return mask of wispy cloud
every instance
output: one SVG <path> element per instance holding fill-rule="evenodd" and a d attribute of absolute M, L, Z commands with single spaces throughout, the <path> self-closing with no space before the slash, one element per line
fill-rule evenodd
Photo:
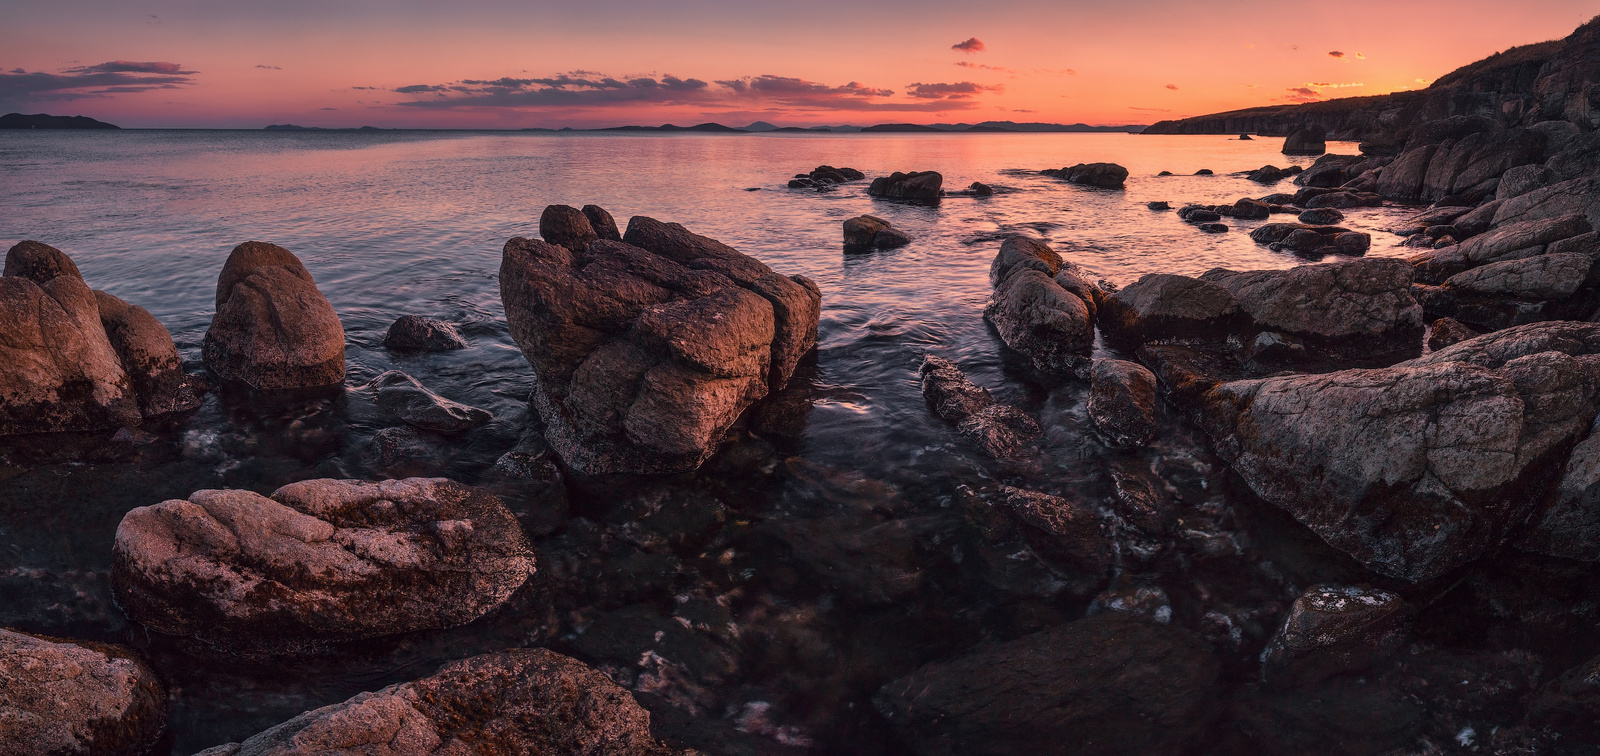
<path fill-rule="evenodd" d="M 18 69 L 0 75 L 0 109 L 13 110 L 35 103 L 69 101 L 162 89 L 176 89 L 193 83 L 192 75 L 197 71 L 184 69 L 180 64 L 157 61 L 146 62 L 117 60 L 94 65 L 78 66 L 62 69 L 60 73 L 28 72 Z"/>
<path fill-rule="evenodd" d="M 969 61 L 957 61 L 953 64 L 960 67 L 971 69 L 986 70 L 1008 73 L 1016 73 L 1013 69 L 1005 67 L 992 65 L 980 64 Z"/>
<path fill-rule="evenodd" d="M 1171 112 L 1171 109 L 1158 108 L 1129 106 L 1130 110 L 1145 112 L 1156 112 L 1167 113 Z"/>
<path fill-rule="evenodd" d="M 1169 90 L 1176 91 L 1180 88 L 1174 84 L 1165 84 L 1165 88 Z"/>
<path fill-rule="evenodd" d="M 908 86 L 905 93 L 909 96 L 918 99 L 961 99 L 968 98 L 987 91 L 1003 92 L 1003 87 L 998 85 L 990 86 L 981 85 L 973 82 L 957 82 L 955 83 L 915 83 Z"/>
<path fill-rule="evenodd" d="M 1322 98 L 1318 92 L 1314 89 L 1309 87 L 1295 87 L 1286 89 L 1288 94 L 1280 99 L 1294 103 L 1302 103 L 1320 101 Z"/>
<path fill-rule="evenodd" d="M 975 53 L 984 51 L 986 47 L 982 41 L 975 37 L 972 37 L 964 41 L 955 44 L 951 46 L 952 50 L 968 53 Z"/>
<path fill-rule="evenodd" d="M 258 69 L 275 70 L 282 70 L 280 66 L 272 65 L 268 65 L 258 64 L 253 67 Z"/>

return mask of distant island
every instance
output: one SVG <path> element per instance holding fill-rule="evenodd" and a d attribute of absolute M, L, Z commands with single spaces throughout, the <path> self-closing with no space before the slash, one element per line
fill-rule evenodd
<path fill-rule="evenodd" d="M 0 117 L 0 129 L 121 129 L 115 125 L 84 116 L 57 116 L 45 114 L 32 114 L 10 113 Z"/>
<path fill-rule="evenodd" d="M 293 124 L 274 124 L 264 127 L 264 130 L 281 131 L 388 131 L 393 129 L 387 129 L 370 126 L 364 126 L 357 128 L 336 128 L 314 127 L 301 126 Z"/>

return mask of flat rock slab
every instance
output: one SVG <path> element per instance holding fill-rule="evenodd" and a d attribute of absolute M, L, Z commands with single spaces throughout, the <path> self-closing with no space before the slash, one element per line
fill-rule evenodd
<path fill-rule="evenodd" d="M 466 756 L 470 754 L 569 754 L 573 756 L 689 756 L 652 738 L 649 713 L 627 692 L 601 673 L 573 659 L 542 649 L 518 649 L 451 662 L 429 677 L 356 695 L 346 701 L 310 711 L 243 741 L 209 748 L 196 756 Z"/>
<path fill-rule="evenodd" d="M 0 754 L 83 754 L 89 756 L 141 756 L 153 746 L 165 725 L 166 693 L 153 671 L 129 649 L 108 644 L 80 643 L 0 629 Z"/>
<path fill-rule="evenodd" d="M 535 571 L 535 557 L 519 523 L 498 499 L 484 491 L 441 478 L 372 482 L 319 479 L 280 487 L 270 498 L 243 490 L 211 490 L 129 511 L 117 529 L 112 580 L 118 603 L 131 618 L 159 632 L 243 648 L 276 648 L 379 636 L 463 624 L 485 614 L 509 598 Z"/>

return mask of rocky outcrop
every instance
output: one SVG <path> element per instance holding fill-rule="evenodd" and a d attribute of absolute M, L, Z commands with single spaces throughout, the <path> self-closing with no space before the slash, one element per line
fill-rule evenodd
<path fill-rule="evenodd" d="M 112 580 L 118 603 L 131 618 L 156 631 L 244 649 L 289 650 L 320 642 L 349 640 L 464 624 L 499 606 L 535 572 L 534 554 L 516 518 L 492 494 L 445 479 L 414 478 L 377 482 L 310 480 L 283 486 L 269 498 L 244 490 L 211 490 L 129 511 L 116 531 Z"/>
<path fill-rule="evenodd" d="M 1289 134 L 1282 145 L 1282 152 L 1287 155 L 1323 155 L 1326 151 L 1326 131 L 1322 126 L 1313 124 L 1299 129 Z"/>
<path fill-rule="evenodd" d="M 145 419 L 191 410 L 199 406 L 203 393 L 197 382 L 182 371 L 182 362 L 170 333 L 146 310 L 101 291 L 94 291 L 103 329 L 124 370 L 128 375 L 138 396 L 140 410 Z"/>
<path fill-rule="evenodd" d="M 420 352 L 440 352 L 466 348 L 467 344 L 453 324 L 414 315 L 406 315 L 397 319 L 387 331 L 384 344 L 388 349 L 397 351 Z"/>
<path fill-rule="evenodd" d="M 1451 196 L 1459 196 L 1472 200 L 1495 197 L 1499 178 L 1508 170 L 1514 167 L 1539 162 L 1545 146 L 1545 135 L 1530 129 L 1481 130 L 1456 140 L 1444 141 L 1433 150 L 1419 195 L 1421 199 L 1436 200 Z"/>
<path fill-rule="evenodd" d="M 1178 754 L 1209 724 L 1217 709 L 1215 697 L 1220 665 L 1206 644 L 1181 629 L 1116 612 L 1105 612 L 1009 641 L 985 643 L 954 659 L 931 663 L 883 687 L 873 699 L 876 706 L 916 754 L 977 754 L 1060 753 L 1065 748 L 1076 754 Z"/>
<path fill-rule="evenodd" d="M 939 357 L 927 354 L 920 369 L 922 391 L 929 408 L 941 418 L 956 425 L 960 434 L 996 460 L 1028 464 L 1037 453 L 1036 444 L 1043 434 L 1036 421 L 1021 409 L 996 402 L 986 389 L 971 382 L 956 364 Z"/>
<path fill-rule="evenodd" d="M 1034 370 L 1042 375 L 1057 378 L 1072 374 L 1086 365 L 1094 340 L 1095 313 L 1099 290 L 1081 267 L 1064 260 L 1045 243 L 1028 237 L 1014 236 L 1006 240 L 991 267 L 990 278 L 994 291 L 984 311 L 985 319 L 996 329 L 1004 346 L 1026 357 Z"/>
<path fill-rule="evenodd" d="M 209 748 L 196 756 L 340 756 L 353 753 L 393 756 L 416 754 L 571 754 L 575 756 L 667 756 L 680 753 L 652 737 L 650 715 L 629 693 L 598 671 L 568 657 L 538 648 L 509 650 L 450 662 L 428 677 L 357 695 L 344 702 L 309 711 L 241 742 Z"/>
<path fill-rule="evenodd" d="M 224 381 L 263 391 L 280 391 L 324 388 L 342 383 L 345 369 L 344 331 L 337 315 L 299 259 L 288 250 L 271 244 L 251 241 L 234 247 L 218 279 L 215 315 L 204 339 L 202 353 L 206 366 Z"/>
<path fill-rule="evenodd" d="M 1156 436 L 1156 379 L 1150 371 L 1137 363 L 1112 359 L 1096 359 L 1091 366 L 1091 392 L 1087 407 L 1090 419 L 1110 445 L 1119 448 L 1134 448 L 1146 445 Z"/>
<path fill-rule="evenodd" d="M 1264 330 L 1291 337 L 1305 343 L 1319 357 L 1338 360 L 1361 359 L 1385 359 L 1414 355 L 1419 351 L 1424 327 L 1422 308 L 1411 294 L 1412 269 L 1404 261 L 1391 258 L 1365 258 L 1346 262 L 1299 266 L 1288 270 L 1237 272 L 1214 268 L 1200 277 L 1229 291 L 1251 321 L 1243 336 L 1248 341 Z"/>
<path fill-rule="evenodd" d="M 1403 630 L 1411 612 L 1401 596 L 1384 590 L 1351 586 L 1318 585 L 1308 590 L 1295 600 L 1278 631 L 1262 652 L 1262 679 L 1269 687 L 1281 689 L 1313 684 L 1336 674 L 1362 671 L 1396 651 L 1404 639 Z"/>
<path fill-rule="evenodd" d="M 0 749 L 9 754 L 80 754 L 84 756 L 141 756 L 151 749 L 165 726 L 166 692 L 153 671 L 129 649 L 114 645 L 70 641 L 0 629 Z"/>
<path fill-rule="evenodd" d="M 1203 395 L 1200 415 L 1217 448 L 1256 493 L 1374 571 L 1410 581 L 1432 580 L 1499 547 L 1539 500 L 1543 480 L 1595 419 L 1600 377 L 1600 324 L 1557 322 L 1521 326 L 1482 336 L 1389 368 L 1279 377 L 1223 383 Z"/>
<path fill-rule="evenodd" d="M 442 433 L 458 433 L 487 423 L 493 416 L 487 411 L 455 402 L 435 394 L 414 378 L 400 371 L 391 370 L 381 374 L 368 385 L 376 391 L 375 402 L 381 410 L 414 427 Z"/>
<path fill-rule="evenodd" d="M 1072 183 L 1107 189 L 1123 189 L 1129 171 L 1120 165 L 1112 163 L 1090 163 L 1071 166 L 1060 169 L 1047 169 L 1040 172 L 1044 175 L 1051 176 Z"/>
<path fill-rule="evenodd" d="M 681 226 L 639 216 L 630 221 L 624 242 L 594 241 L 581 254 L 553 244 L 517 237 L 507 242 L 500 272 L 501 293 L 512 334 L 535 371 L 536 381 L 531 400 L 545 426 L 546 437 L 567 465 L 585 474 L 682 472 L 695 469 L 709 456 L 733 422 L 755 401 L 784 388 L 801 358 L 815 346 L 821 294 L 808 279 L 783 277 L 758 261 L 712 239 L 692 234 Z"/>
<path fill-rule="evenodd" d="M 1365 255 L 1371 244 L 1370 235 L 1335 226 L 1319 226 L 1302 223 L 1268 223 L 1258 227 L 1250 232 L 1251 239 L 1276 251 L 1287 251 L 1304 255 L 1342 254 L 1351 255 Z"/>
<path fill-rule="evenodd" d="M 862 172 L 849 167 L 837 168 L 826 165 L 822 165 L 807 173 L 795 175 L 788 183 L 788 188 L 814 188 L 820 191 L 831 191 L 834 185 L 860 180 L 866 177 Z"/>
<path fill-rule="evenodd" d="M 907 173 L 895 172 L 889 176 L 875 178 L 868 187 L 868 195 L 874 197 L 929 202 L 936 202 L 941 198 L 942 174 L 933 171 Z"/>
<path fill-rule="evenodd" d="M 1492 216 L 1492 224 L 1495 228 L 1524 222 L 1551 219 L 1574 215 L 1583 215 L 1592 226 L 1600 226 L 1600 176 L 1590 176 L 1564 181 L 1537 189 L 1519 196 L 1500 201 Z"/>
<path fill-rule="evenodd" d="M 866 250 L 876 248 L 888 249 L 903 246 L 910 242 L 909 236 L 895 228 L 887 221 L 870 215 L 862 215 L 845 221 L 843 225 L 845 250 Z"/>
<path fill-rule="evenodd" d="M 587 217 L 580 209 L 564 205 L 549 205 L 542 212 L 539 223 L 539 234 L 546 242 L 563 247 L 575 253 L 581 253 L 593 242 L 600 238 Z"/>
<path fill-rule="evenodd" d="M 1226 340 L 1239 315 L 1238 303 L 1227 289 L 1208 281 L 1172 274 L 1147 274 L 1135 282 L 1102 299 L 1099 311 L 1099 326 L 1109 339 L 1129 346 L 1154 342 L 1221 342 Z"/>
<path fill-rule="evenodd" d="M 1563 299 L 1575 293 L 1588 278 L 1592 260 L 1588 255 L 1572 254 L 1545 254 L 1528 258 L 1503 261 L 1480 266 L 1454 275 L 1444 282 L 1445 288 L 1468 294 L 1491 296 L 1509 296 L 1527 299 Z"/>
<path fill-rule="evenodd" d="M 1546 253 L 1550 244 L 1589 232 L 1591 228 L 1589 221 L 1581 215 L 1569 215 L 1507 224 L 1458 244 L 1418 254 L 1408 259 L 1416 270 L 1416 280 L 1423 283 L 1440 284 L 1453 276 L 1481 265 L 1535 257 Z"/>

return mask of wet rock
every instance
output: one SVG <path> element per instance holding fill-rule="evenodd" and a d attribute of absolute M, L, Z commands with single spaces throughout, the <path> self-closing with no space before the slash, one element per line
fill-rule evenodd
<path fill-rule="evenodd" d="M 0 629 L 0 749 L 9 754 L 82 754 L 86 756 L 141 756 L 154 745 L 166 722 L 166 693 L 154 672 L 128 648 L 114 645 L 71 641 Z"/>
<path fill-rule="evenodd" d="M 1195 278 L 1171 274 L 1148 274 L 1102 300 L 1099 315 L 1099 327 L 1109 338 L 1127 344 L 1182 341 L 1224 342 L 1239 315 L 1238 303 L 1230 292 L 1217 284 Z"/>
<path fill-rule="evenodd" d="M 182 362 L 170 333 L 148 311 L 101 291 L 94 291 L 102 326 L 111 345 L 131 380 L 139 398 L 140 410 L 146 419 L 194 409 L 200 405 L 203 391 L 200 382 L 186 375 L 182 369 Z"/>
<path fill-rule="evenodd" d="M 1168 594 L 1158 586 L 1135 584 L 1125 573 L 1114 586 L 1096 595 L 1086 611 L 1087 616 L 1106 612 L 1118 612 L 1142 617 L 1155 622 L 1165 624 L 1171 622 L 1172 608 Z"/>
<path fill-rule="evenodd" d="M 1330 207 L 1321 207 L 1300 212 L 1297 218 L 1299 223 L 1313 225 L 1334 225 L 1344 220 L 1344 214 L 1337 209 Z"/>
<path fill-rule="evenodd" d="M 1230 355 L 1214 348 L 1205 350 L 1177 345 L 1159 345 L 1151 344 L 1139 348 L 1137 352 L 1138 359 L 1151 370 L 1172 401 L 1180 407 L 1188 407 L 1217 385 L 1242 377 L 1244 371 Z"/>
<path fill-rule="evenodd" d="M 368 385 L 376 390 L 375 400 L 378 407 L 408 424 L 422 429 L 443 433 L 458 433 L 487 423 L 493 416 L 487 411 L 448 400 L 430 391 L 414 378 L 400 371 L 392 370 L 379 375 Z"/>
<path fill-rule="evenodd" d="M 1518 546 L 1523 549 L 1553 556 L 1592 562 L 1600 560 L 1600 434 L 1592 434 L 1575 446 L 1565 464 L 1550 503 L 1530 521 L 1528 531 L 1519 539 Z"/>
<path fill-rule="evenodd" d="M 1302 223 L 1268 223 L 1250 231 L 1251 240 L 1275 250 L 1285 250 L 1300 254 L 1326 254 L 1333 253 L 1363 256 L 1370 246 L 1370 235 L 1335 226 L 1315 226 Z"/>
<path fill-rule="evenodd" d="M 1166 201 L 1153 201 L 1146 204 L 1149 209 L 1155 211 L 1166 211 L 1171 209 L 1170 203 Z"/>
<path fill-rule="evenodd" d="M 478 752 L 491 746 L 496 753 L 571 754 L 578 756 L 664 756 L 679 753 L 652 738 L 649 714 L 632 696 L 601 673 L 577 661 L 537 647 L 482 655 L 446 664 L 431 676 L 354 696 L 344 702 L 309 711 L 241 742 L 211 748 L 196 756 L 334 756 L 342 754 L 446 754 Z"/>
<path fill-rule="evenodd" d="M 968 190 L 975 196 L 983 197 L 990 196 L 994 193 L 993 188 L 986 184 L 979 182 L 974 182 L 968 186 Z"/>
<path fill-rule="evenodd" d="M 1341 191 L 1318 195 L 1308 200 L 1304 205 L 1309 209 L 1325 208 L 1344 209 L 1360 207 L 1375 207 L 1381 205 L 1381 197 L 1373 193 Z"/>
<path fill-rule="evenodd" d="M 1128 174 L 1127 169 L 1114 163 L 1091 163 L 1089 164 L 1079 164 L 1059 169 L 1047 169 L 1040 173 L 1074 183 L 1108 189 L 1122 189 Z"/>
<path fill-rule="evenodd" d="M 1087 364 L 1094 339 L 1095 304 L 1098 287 L 1089 281 L 1087 272 L 1075 264 L 1065 261 L 1043 242 L 1023 236 L 1012 236 L 1005 241 L 991 268 L 990 278 L 995 290 L 984 311 L 985 319 L 994 326 L 1005 346 L 1026 356 L 1036 371 L 1045 376 L 1060 377 L 1070 374 Z"/>
<path fill-rule="evenodd" d="M 1530 721 L 1556 730 L 1588 744 L 1600 743 L 1600 655 L 1584 663 L 1565 671 L 1556 679 L 1547 684 L 1529 704 L 1528 717 Z"/>
<path fill-rule="evenodd" d="M 1249 173 L 1247 177 L 1249 180 L 1265 184 L 1270 184 L 1278 182 L 1290 175 L 1283 170 L 1273 165 L 1267 165 Z"/>
<path fill-rule="evenodd" d="M 1449 318 L 1441 318 L 1434 321 L 1429 327 L 1428 345 L 1431 350 L 1438 351 L 1458 343 L 1477 337 L 1479 333 L 1456 320 Z"/>
<path fill-rule="evenodd" d="M 891 248 L 903 246 L 910 242 L 910 237 L 893 227 L 886 221 L 870 215 L 864 215 L 844 221 L 844 242 L 846 249 Z"/>
<path fill-rule="evenodd" d="M 1219 451 L 1256 493 L 1374 571 L 1410 581 L 1429 581 L 1498 547 L 1538 502 L 1543 477 L 1577 438 L 1587 432 L 1596 414 L 1600 375 L 1600 325 L 1556 321 L 1520 326 L 1480 337 L 1389 368 L 1267 378 L 1222 384 L 1204 395 L 1201 419 Z"/>
<path fill-rule="evenodd" d="M 586 214 L 578 209 L 563 205 L 548 205 L 542 213 L 539 224 L 540 235 L 546 242 L 563 247 L 575 253 L 581 253 L 593 242 L 600 237 L 592 226 Z"/>
<path fill-rule="evenodd" d="M 929 407 L 942 418 L 956 425 L 961 434 L 992 457 L 1001 460 L 1026 460 L 1037 452 L 1035 444 L 1043 434 L 1036 421 L 1018 408 L 996 402 L 986 389 L 971 382 L 953 362 L 928 354 L 920 369 L 922 390 Z"/>
<path fill-rule="evenodd" d="M 1469 294 L 1514 296 L 1529 299 L 1561 299 L 1572 295 L 1587 280 L 1591 266 L 1591 257 L 1578 254 L 1544 254 L 1523 259 L 1509 260 L 1482 265 L 1452 276 L 1443 283 L 1445 287 Z"/>
<path fill-rule="evenodd" d="M 345 369 L 344 331 L 337 315 L 299 259 L 286 249 L 272 244 L 250 241 L 234 248 L 218 279 L 216 302 L 217 311 L 205 336 L 202 352 L 206 366 L 222 380 L 263 391 L 279 391 L 322 388 L 342 383 Z"/>
<path fill-rule="evenodd" d="M 1156 379 L 1152 373 L 1136 363 L 1111 359 L 1096 359 L 1091 367 L 1091 393 L 1087 409 L 1089 416 L 1097 428 L 1110 445 L 1121 448 L 1134 448 L 1146 445 L 1155 437 L 1157 430 L 1155 419 L 1156 403 Z"/>
<path fill-rule="evenodd" d="M 538 376 L 531 400 L 545 426 L 545 436 L 567 465 L 587 474 L 680 472 L 695 469 L 709 456 L 733 422 L 755 401 L 784 387 L 804 354 L 814 348 L 821 295 L 808 280 L 782 277 L 763 264 L 713 240 L 642 216 L 631 219 L 625 242 L 595 241 L 580 255 L 555 245 L 519 237 L 507 242 L 500 272 L 501 292 L 513 336 Z"/>
<path fill-rule="evenodd" d="M 1504 225 L 1454 246 L 1419 254 L 1407 259 L 1416 270 L 1418 282 L 1438 284 L 1461 272 L 1486 264 L 1529 258 L 1547 253 L 1550 244 L 1592 231 L 1589 222 L 1584 216 L 1570 215 Z"/>
<path fill-rule="evenodd" d="M 243 490 L 212 490 L 130 511 L 118 526 L 114 548 L 113 585 L 119 605 L 135 620 L 156 631 L 242 648 L 289 649 L 322 641 L 340 641 L 457 625 L 476 619 L 504 602 L 535 570 L 533 553 L 519 523 L 493 495 L 444 479 L 412 479 L 376 482 L 313 480 L 283 486 L 269 498 Z"/>
<path fill-rule="evenodd" d="M 1357 155 L 1324 154 L 1310 167 L 1296 177 L 1295 183 L 1304 187 L 1331 190 L 1340 187 L 1363 172 L 1370 159 Z"/>
<path fill-rule="evenodd" d="M 1564 181 L 1537 189 L 1516 197 L 1500 200 L 1492 214 L 1492 223 L 1495 228 L 1521 222 L 1556 218 L 1572 215 L 1583 215 L 1592 224 L 1600 224 L 1600 176 L 1588 176 Z"/>
<path fill-rule="evenodd" d="M 450 438 L 407 426 L 380 429 L 368 443 L 363 455 L 365 462 L 388 477 L 396 478 L 415 477 L 434 477 L 444 475 L 454 460 L 455 452 Z"/>
<path fill-rule="evenodd" d="M 1286 138 L 1281 151 L 1287 155 L 1321 155 L 1326 152 L 1326 131 L 1323 127 L 1316 125 L 1310 125 L 1294 131 Z"/>
<path fill-rule="evenodd" d="M 1241 198 L 1231 206 L 1230 217 L 1248 220 L 1259 220 L 1268 218 L 1271 213 L 1270 207 L 1260 202 L 1246 198 Z"/>
<path fill-rule="evenodd" d="M 622 241 L 622 236 L 612 215 L 602 207 L 590 204 L 582 207 L 581 211 L 600 240 Z"/>
<path fill-rule="evenodd" d="M 849 167 L 837 168 L 827 165 L 821 165 L 803 176 L 818 184 L 837 184 L 860 180 L 866 177 L 861 171 Z"/>
<path fill-rule="evenodd" d="M 1218 221 L 1222 217 L 1220 213 L 1205 206 L 1195 205 L 1189 205 L 1179 209 L 1177 213 L 1179 218 L 1191 223 L 1205 223 Z"/>
<path fill-rule="evenodd" d="M 1227 225 L 1219 223 L 1202 223 L 1197 226 L 1198 230 L 1207 233 L 1225 233 L 1230 229 Z"/>
<path fill-rule="evenodd" d="M 444 322 L 414 315 L 406 315 L 397 319 L 388 330 L 384 342 L 386 348 L 397 351 L 440 352 L 466 348 L 467 344 L 454 325 Z"/>
<path fill-rule="evenodd" d="M 929 202 L 937 202 L 941 195 L 942 175 L 934 171 L 904 173 L 895 171 L 891 176 L 874 178 L 867 191 L 868 196 Z"/>
<path fill-rule="evenodd" d="M 1269 686 L 1280 689 L 1313 684 L 1334 675 L 1364 670 L 1393 653 L 1400 646 L 1409 612 L 1407 605 L 1398 595 L 1378 589 L 1344 586 L 1315 586 L 1295 600 L 1282 625 L 1262 653 L 1262 681 Z"/>
<path fill-rule="evenodd" d="M 103 326 L 95 296 L 69 258 L 56 249 L 34 241 L 22 241 L 9 250 L 0 284 L 0 435 L 46 432 L 108 429 L 139 424 L 142 414 L 138 394 Z"/>
<path fill-rule="evenodd" d="M 1210 270 L 1200 278 L 1228 289 L 1257 330 L 1270 330 L 1297 338 L 1322 355 L 1345 359 L 1411 355 L 1418 351 L 1423 330 L 1422 308 L 1411 295 L 1411 268 L 1403 261 L 1391 258 L 1373 258 L 1336 263 L 1300 266 L 1287 270 L 1237 273 L 1223 269 Z"/>
<path fill-rule="evenodd" d="M 1200 176 L 1207 176 L 1214 175 L 1214 171 L 1210 169 L 1203 168 L 1196 171 L 1193 175 Z"/>
<path fill-rule="evenodd" d="M 1284 334 L 1272 331 L 1260 331 L 1245 346 L 1245 356 L 1259 363 L 1289 363 L 1303 361 L 1312 352 L 1302 340 Z"/>
<path fill-rule="evenodd" d="M 1093 508 L 1079 501 L 1009 486 L 1001 486 L 989 500 L 1008 514 L 1034 552 L 1062 571 L 1062 577 L 1068 581 L 1072 594 L 1084 595 L 1103 585 L 1113 563 L 1113 545 L 1103 517 Z"/>
<path fill-rule="evenodd" d="M 710 632 L 697 631 L 687 618 L 663 616 L 648 605 L 635 605 L 602 614 L 572 643 L 584 657 L 592 660 L 615 681 L 629 689 L 662 697 L 679 708 L 701 716 L 721 709 L 729 682 L 739 671 L 738 661 L 734 654 Z M 725 632 L 730 618 L 720 623 L 719 629 Z"/>
<path fill-rule="evenodd" d="M 1165 625 L 1109 611 L 1004 643 L 985 643 L 954 659 L 931 663 L 881 688 L 873 702 L 916 754 L 977 754 L 1056 753 L 1068 745 L 1078 754 L 1178 754 L 1213 719 L 1219 664 L 1210 650 L 1190 633 Z"/>
<path fill-rule="evenodd" d="M 1501 176 L 1495 194 L 1495 199 L 1505 199 L 1517 197 L 1556 182 L 1558 178 L 1556 173 L 1543 165 L 1535 164 L 1515 167 L 1508 170 Z"/>

